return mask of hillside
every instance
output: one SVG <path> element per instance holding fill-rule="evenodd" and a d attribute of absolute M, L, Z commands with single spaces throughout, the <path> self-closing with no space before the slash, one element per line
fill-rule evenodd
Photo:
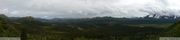
<path fill-rule="evenodd" d="M 19 31 L 14 28 L 16 27 L 14 27 L 2 18 L 0 16 L 0 37 L 4 37 L 11 36 L 9 37 L 14 36 L 20 36 L 20 32 Z"/>
<path fill-rule="evenodd" d="M 54 23 L 42 22 L 38 20 L 34 20 L 36 19 L 32 17 L 23 17 L 18 19 L 14 21 L 13 21 L 17 27 L 15 28 L 21 29 L 25 29 L 28 35 L 27 37 L 30 39 L 39 39 L 37 40 L 45 39 L 49 40 L 54 39 L 54 40 L 59 39 L 65 40 L 74 39 L 78 39 L 76 40 L 83 38 L 85 40 L 90 40 L 88 39 L 96 40 L 94 39 L 104 40 L 102 39 L 110 40 L 115 39 L 113 38 L 120 39 L 128 38 L 135 39 L 135 37 L 137 40 L 142 38 L 146 38 L 153 37 L 150 35 L 153 35 L 158 34 L 161 30 L 162 32 L 163 28 L 156 28 L 149 26 L 142 27 L 136 26 L 124 25 L 114 21 L 122 21 L 123 19 L 119 20 L 121 19 L 116 20 L 116 18 L 111 18 L 107 17 L 103 18 L 84 19 L 77 19 L 69 20 L 71 19 L 65 20 L 63 20 L 67 22 L 58 22 L 58 21 Z M 136 36 L 140 37 L 141 38 L 136 38 L 137 37 Z M 148 37 L 146 37 L 147 35 Z"/>
<path fill-rule="evenodd" d="M 119 18 L 105 17 L 101 17 L 81 19 L 60 19 L 59 21 L 57 20 L 53 22 L 43 22 L 35 18 L 30 16 L 26 17 L 17 18 L 11 18 L 4 16 L 4 18 L 1 18 L 0 22 L 2 23 L 0 25 L 1 29 L 1 34 L 4 36 L 19 36 L 20 32 L 21 30 L 22 31 L 21 36 L 26 37 L 23 39 L 34 40 L 45 40 L 43 39 L 50 40 L 59 40 L 57 39 L 64 40 L 80 40 L 78 39 L 87 40 L 116 40 L 120 39 L 124 40 L 131 39 L 129 40 L 151 39 L 153 38 L 165 29 L 167 27 L 164 27 L 163 21 L 167 21 L 166 24 L 169 21 L 162 19 L 145 19 L 139 18 L 135 19 Z M 160 20 L 160 24 L 152 24 L 155 23 L 159 23 Z M 171 21 L 176 21 L 172 19 L 173 20 L 168 20 Z M 137 23 L 135 24 L 130 24 L 132 23 Z M 160 25 L 163 25 L 161 28 Z M 46 19 L 42 19 L 40 20 L 44 20 Z M 149 22 L 151 24 L 148 24 Z M 51 21 L 50 19 L 49 21 Z M 142 25 L 141 23 L 142 21 Z M 146 22 L 147 24 L 145 24 Z M 18 31 L 19 29 L 20 31 Z M 149 26 L 150 25 L 152 26 Z"/>
<path fill-rule="evenodd" d="M 168 37 L 180 37 L 180 21 L 177 22 L 168 28 L 163 35 L 163 36 Z"/>

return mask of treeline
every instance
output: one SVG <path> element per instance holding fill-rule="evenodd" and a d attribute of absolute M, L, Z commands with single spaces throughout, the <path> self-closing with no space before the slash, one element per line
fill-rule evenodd
<path fill-rule="evenodd" d="M 166 29 L 162 28 L 146 27 L 140 27 L 125 25 L 121 24 L 124 23 L 122 22 L 127 23 L 130 21 L 132 24 L 134 20 L 136 20 L 134 23 L 138 23 L 137 24 L 141 23 L 141 21 L 146 20 L 146 21 L 151 23 L 155 21 L 155 22 L 159 21 L 157 20 L 152 21 L 154 19 L 142 19 L 144 20 L 137 19 L 133 19 L 131 20 L 133 21 L 126 19 L 120 19 L 112 18 L 106 17 L 108 18 L 103 18 L 85 19 L 71 19 L 73 20 L 68 19 L 67 21 L 59 22 L 43 22 L 36 19 L 30 16 L 28 17 L 24 17 L 13 20 L 8 18 L 9 17 L 4 17 L 0 19 L 0 34 L 3 34 L 1 36 L 21 36 L 23 40 L 156 40 L 159 36 L 159 34 L 163 32 Z M 151 21 L 147 21 L 150 20 L 152 20 Z M 139 20 L 139 23 L 136 22 L 138 22 Z M 161 23 L 163 23 L 162 21 Z"/>
<path fill-rule="evenodd" d="M 36 20 L 37 20 L 50 23 L 91 23 L 95 24 L 100 23 L 113 23 L 126 24 L 170 24 L 174 23 L 180 19 L 164 19 L 150 18 L 120 18 L 106 17 L 96 17 L 94 18 L 87 18 L 73 19 L 62 19 L 58 18 L 52 19 L 44 19 L 36 18 Z"/>

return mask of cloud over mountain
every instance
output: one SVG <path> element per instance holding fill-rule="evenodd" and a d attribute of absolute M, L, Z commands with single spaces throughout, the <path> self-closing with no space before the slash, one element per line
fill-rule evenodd
<path fill-rule="evenodd" d="M 80 18 L 89 17 L 104 16 L 121 17 L 142 17 L 150 14 L 167 15 L 173 15 L 180 16 L 180 11 L 179 13 L 180 5 L 179 0 L 0 0 L 0 13 L 2 14 L 6 14 L 7 16 L 20 17 L 29 16 L 45 18 Z"/>

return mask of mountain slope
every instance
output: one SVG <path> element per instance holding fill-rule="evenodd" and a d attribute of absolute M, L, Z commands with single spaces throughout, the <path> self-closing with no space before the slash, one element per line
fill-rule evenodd
<path fill-rule="evenodd" d="M 11 25 L 2 18 L 0 16 L 0 37 L 4 36 L 2 37 L 7 36 L 21 36 L 19 34 L 21 33 L 17 30 Z"/>
<path fill-rule="evenodd" d="M 180 37 L 180 21 L 177 22 L 167 29 L 163 36 L 168 37 Z"/>

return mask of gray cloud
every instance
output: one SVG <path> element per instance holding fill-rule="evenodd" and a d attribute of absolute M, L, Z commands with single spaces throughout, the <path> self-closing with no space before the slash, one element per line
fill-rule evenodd
<path fill-rule="evenodd" d="M 178 12 L 180 8 L 179 9 L 180 5 L 179 0 L 135 0 L 137 1 L 131 0 L 0 0 L 0 13 L 12 17 L 19 17 L 30 16 L 44 18 L 82 18 L 91 17 L 104 16 L 121 17 L 142 17 L 150 14 L 169 15 L 175 15 L 179 16 L 180 14 L 180 12 Z M 164 11 L 166 12 L 163 12 Z"/>

